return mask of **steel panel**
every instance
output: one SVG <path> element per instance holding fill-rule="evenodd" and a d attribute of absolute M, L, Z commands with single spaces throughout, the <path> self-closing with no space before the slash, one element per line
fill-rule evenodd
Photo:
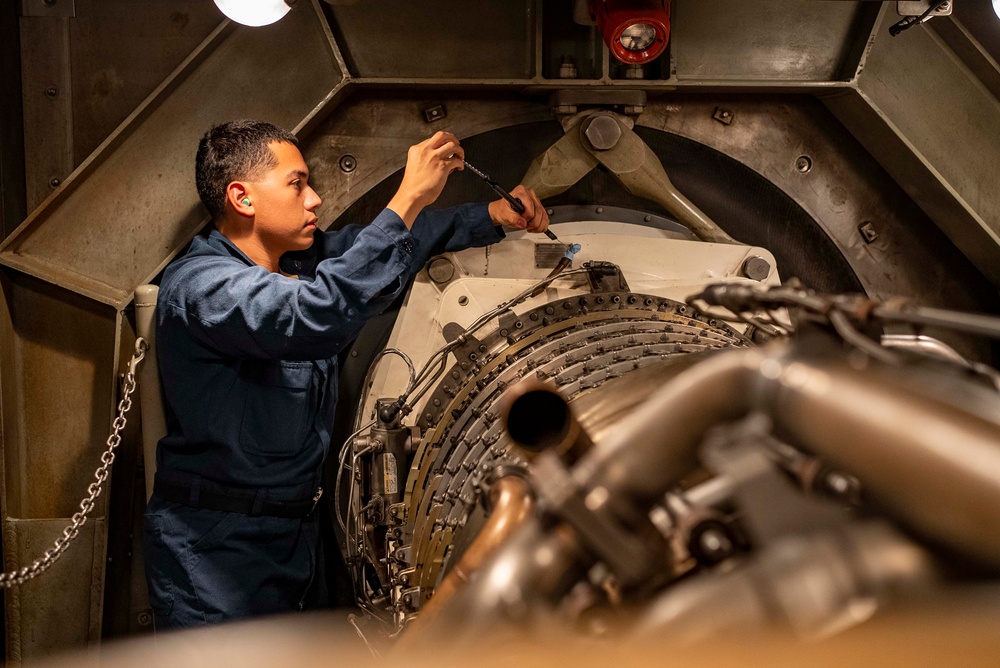
<path fill-rule="evenodd" d="M 868 36 L 863 22 L 872 20 L 872 12 L 861 2 L 816 2 L 812 0 L 790 0 L 782 2 L 747 2 L 743 0 L 687 0 L 673 3 L 671 22 L 671 52 L 676 79 L 729 80 L 748 80 L 837 81 L 853 72 L 855 60 L 860 53 L 858 35 Z"/>
<path fill-rule="evenodd" d="M 437 0 L 433 3 L 404 0 L 382 0 L 378 2 L 337 3 L 327 7 L 333 18 L 333 26 L 352 74 L 364 77 L 432 77 L 437 79 L 468 78 L 480 79 L 531 78 L 534 68 L 534 1 L 502 2 L 469 2 L 465 0 Z"/>
<path fill-rule="evenodd" d="M 73 111 L 72 120 L 74 165 L 80 164 L 124 121 L 219 24 L 224 18 L 214 3 L 185 0 L 158 0 L 154 2 L 136 2 L 132 0 L 76 0 L 76 17 L 69 25 Z M 111 39 L 107 37 L 127 31 L 128 39 Z"/>
<path fill-rule="evenodd" d="M 27 518 L 59 517 L 72 515 L 91 480 L 110 428 L 110 402 L 116 390 L 113 377 L 116 335 L 114 310 L 25 276 L 14 275 L 4 286 L 3 316 L 11 338 L 3 343 L 7 351 L 3 360 L 4 414 L 3 451 L 5 474 L 6 517 Z M 107 499 L 98 502 L 98 514 Z"/>
<path fill-rule="evenodd" d="M 256 117 L 292 128 L 329 100 L 342 78 L 316 5 L 303 5 L 283 20 L 269 27 L 252 29 L 224 24 L 89 158 L 45 205 L 29 217 L 0 251 L 0 262 L 117 307 L 127 303 L 135 286 L 151 275 L 197 231 L 207 217 L 194 188 L 193 165 L 198 139 L 211 124 L 239 117 Z"/>
<path fill-rule="evenodd" d="M 932 219 L 994 284 L 1000 285 L 1000 143 L 1000 103 L 934 31 L 920 25 L 893 39 L 883 30 L 878 30 L 855 90 L 824 98 L 825 103 Z"/>
<path fill-rule="evenodd" d="M 69 41 L 69 22 L 74 19 L 54 17 L 23 17 L 20 22 L 22 82 L 22 99 L 24 124 L 25 175 L 28 212 L 40 205 L 73 170 L 72 117 L 72 92 Z"/>
<path fill-rule="evenodd" d="M 40 658 L 71 647 L 81 647 L 99 640 L 101 636 L 101 618 L 100 597 L 93 596 L 94 590 L 100 591 L 103 587 L 104 555 L 107 536 L 107 524 L 102 518 L 85 523 L 73 544 L 53 566 L 37 579 L 6 591 L 6 636 L 9 660 L 14 663 Z M 3 523 L 3 537 L 5 552 L 5 570 L 31 562 L 52 546 L 69 522 L 68 517 L 44 520 L 5 519 Z"/>

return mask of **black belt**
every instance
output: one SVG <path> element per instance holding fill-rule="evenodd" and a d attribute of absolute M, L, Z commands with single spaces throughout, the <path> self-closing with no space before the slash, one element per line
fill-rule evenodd
<path fill-rule="evenodd" d="M 312 514 L 324 490 L 320 487 L 313 498 L 301 501 L 280 501 L 263 498 L 263 494 L 255 490 L 230 488 L 214 484 L 203 484 L 181 483 L 167 480 L 159 476 L 155 476 L 153 493 L 166 500 L 196 508 L 244 514 L 250 516 L 269 516 L 285 518 L 304 518 Z"/>

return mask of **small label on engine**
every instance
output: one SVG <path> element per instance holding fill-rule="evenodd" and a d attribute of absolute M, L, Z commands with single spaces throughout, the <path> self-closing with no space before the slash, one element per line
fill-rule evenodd
<path fill-rule="evenodd" d="M 384 480 L 384 489 L 386 494 L 394 494 L 398 492 L 397 471 L 395 456 L 390 453 L 383 453 Z"/>

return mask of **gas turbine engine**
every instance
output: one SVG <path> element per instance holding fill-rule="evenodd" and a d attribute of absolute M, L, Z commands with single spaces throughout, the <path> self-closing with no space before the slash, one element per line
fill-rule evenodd
<path fill-rule="evenodd" d="M 425 367 L 418 375 L 393 356 L 379 366 L 358 419 L 375 418 L 344 451 L 345 470 L 353 476 L 344 513 L 348 560 L 355 563 L 359 600 L 378 614 L 390 612 L 400 626 L 427 602 L 447 572 L 482 528 L 492 480 L 528 474 L 531 448 L 513 447 L 500 417 L 505 400 L 524 382 L 544 382 L 572 401 L 595 395 L 615 398 L 595 404 L 595 415 L 608 409 L 621 416 L 663 381 L 658 370 L 664 361 L 697 352 L 750 345 L 750 333 L 697 313 L 681 300 L 702 288 L 706 278 L 773 285 L 779 283 L 772 255 L 762 248 L 693 241 L 684 227 L 623 209 L 619 218 L 643 224 L 579 220 L 557 224 L 561 240 L 584 247 L 576 257 L 577 267 L 546 278 L 566 250 L 561 244 L 539 243 L 515 234 L 494 248 L 470 250 L 435 258 L 416 281 L 397 320 L 386 355 L 405 349 L 408 364 Z M 556 221 L 585 213 L 570 207 L 552 212 Z M 399 409 L 404 403 L 414 409 L 407 416 Z M 408 397 L 395 399 L 407 387 Z"/>
<path fill-rule="evenodd" d="M 997 373 L 981 364 L 927 359 L 945 347 L 924 337 L 887 337 L 881 346 L 858 331 L 867 319 L 950 326 L 981 334 L 1000 335 L 996 320 L 872 302 L 859 297 L 826 297 L 779 283 L 771 254 L 760 248 L 690 241 L 679 231 L 580 220 L 559 224 L 560 239 L 583 245 L 579 267 L 542 279 L 559 254 L 556 245 L 516 237 L 497 247 L 437 257 L 418 278 L 394 327 L 386 362 L 372 367 L 356 430 L 340 456 L 348 496 L 339 503 L 359 604 L 405 638 L 447 628 L 449 637 L 474 636 L 500 619 L 525 623 L 558 609 L 572 623 L 597 615 L 635 615 L 624 633 L 631 638 L 654 637 L 665 629 L 685 640 L 780 622 L 806 637 L 820 637 L 862 621 L 893 599 L 947 583 L 938 546 L 992 573 L 1000 562 L 1000 542 L 980 528 L 1000 524 L 1000 430 Z"/>

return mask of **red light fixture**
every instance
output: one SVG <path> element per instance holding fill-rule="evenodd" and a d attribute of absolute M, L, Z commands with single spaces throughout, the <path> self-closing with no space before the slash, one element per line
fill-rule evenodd
<path fill-rule="evenodd" d="M 670 29 L 668 0 L 589 0 L 590 17 L 596 22 L 605 42 L 615 58 L 627 64 L 642 64 L 650 62 L 662 54 L 667 44 Z"/>

